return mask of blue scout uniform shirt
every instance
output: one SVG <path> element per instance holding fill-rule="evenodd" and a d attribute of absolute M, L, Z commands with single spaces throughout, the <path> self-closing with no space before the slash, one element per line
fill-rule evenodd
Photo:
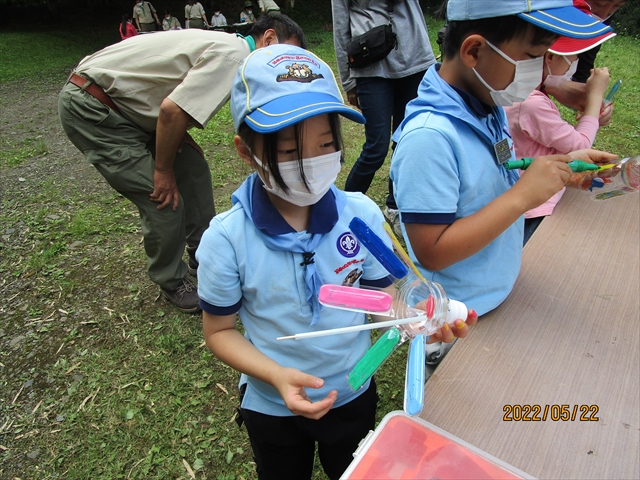
<path fill-rule="evenodd" d="M 394 187 L 394 193 L 401 215 L 405 235 L 404 223 L 448 224 L 473 214 L 507 191 L 518 179 L 518 172 L 506 170 L 497 160 L 494 144 L 506 138 L 511 151 L 508 159 L 515 159 L 504 112 L 501 107 L 492 107 L 489 112 L 476 98 L 452 87 L 440 78 L 438 65 L 428 70 L 418 90 L 418 97 L 408 104 L 405 119 L 392 138 L 398 143 L 393 155 L 390 174 Z M 461 301 L 481 315 L 497 307 L 509 294 L 520 270 L 523 238 L 523 216 L 486 247 L 477 253 L 440 271 L 430 271 L 417 265 L 425 277 L 441 284 L 450 298 Z M 415 254 L 407 241 L 411 259 L 418 264 Z"/>
<path fill-rule="evenodd" d="M 232 209 L 215 217 L 204 234 L 196 255 L 199 262 L 198 289 L 203 310 L 214 315 L 228 315 L 238 312 L 245 330 L 245 337 L 263 353 L 281 365 L 295 368 L 324 379 L 325 383 L 321 389 L 306 389 L 308 395 L 314 402 L 325 398 L 332 389 L 339 391 L 335 408 L 357 398 L 368 386 L 368 382 L 359 392 L 352 392 L 345 377 L 370 346 L 370 332 L 363 332 L 301 340 L 277 341 L 277 337 L 312 331 L 362 324 L 366 322 L 365 314 L 322 307 L 320 320 L 310 328 L 312 313 L 306 297 L 307 288 L 302 254 L 270 249 L 261 238 L 257 228 L 271 235 L 294 232 L 271 203 L 259 178 L 254 172 L 233 195 L 234 203 Z M 314 233 L 325 234 L 315 250 L 315 265 L 324 283 L 387 286 L 391 283 L 388 273 L 358 241 L 347 226 L 356 215 L 361 218 L 383 238 L 387 238 L 382 226 L 384 219 L 377 205 L 361 193 L 345 193 L 333 187 L 313 208 L 309 230 L 297 234 L 304 243 Z M 275 416 L 292 416 L 275 388 L 243 374 L 240 382 L 248 385 L 241 407 Z M 244 206 L 253 210 L 247 214 Z"/>

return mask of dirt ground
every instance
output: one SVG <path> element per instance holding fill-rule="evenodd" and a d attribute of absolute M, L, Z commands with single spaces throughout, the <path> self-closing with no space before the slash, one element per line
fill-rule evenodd
<path fill-rule="evenodd" d="M 136 210 L 129 203 L 113 192 L 102 178 L 65 136 L 57 118 L 57 100 L 64 78 L 52 78 L 36 84 L 28 82 L 0 84 L 0 147 L 7 148 L 29 141 L 44 142 L 47 153 L 26 160 L 16 167 L 0 169 L 0 412 L 0 478 L 33 478 L 24 471 L 38 472 L 38 461 L 45 458 L 46 441 L 28 439 L 53 431 L 59 419 L 44 397 L 64 402 L 66 388 L 82 377 L 71 372 L 62 380 L 50 374 L 51 367 L 62 359 L 71 362 L 77 356 L 80 336 L 85 349 L 105 340 L 99 331 L 121 311 L 142 313 L 155 310 L 161 302 L 157 287 L 148 280 Z M 91 212 L 89 204 L 99 205 L 93 223 L 107 226 L 115 235 L 87 235 L 69 244 L 68 223 L 77 212 Z M 106 223 L 99 216 L 106 210 L 114 213 L 115 223 Z"/>

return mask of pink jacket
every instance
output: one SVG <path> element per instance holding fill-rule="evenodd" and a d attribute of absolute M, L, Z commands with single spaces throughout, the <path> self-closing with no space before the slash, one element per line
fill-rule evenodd
<path fill-rule="evenodd" d="M 516 103 L 509 107 L 504 108 L 508 118 L 510 130 L 515 148 L 516 158 L 535 157 L 552 154 L 564 154 L 577 150 L 591 147 L 599 127 L 598 119 L 592 116 L 582 116 L 575 126 L 568 123 L 563 120 L 557 107 L 550 98 L 539 90 L 535 90 L 524 102 Z M 526 212 L 525 218 L 532 218 L 550 215 L 564 192 L 564 188 L 540 206 Z"/>

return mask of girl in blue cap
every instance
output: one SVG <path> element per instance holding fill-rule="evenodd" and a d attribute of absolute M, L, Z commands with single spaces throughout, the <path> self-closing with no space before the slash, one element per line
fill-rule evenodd
<path fill-rule="evenodd" d="M 347 374 L 370 346 L 370 335 L 365 332 L 324 337 L 304 341 L 278 342 L 277 337 L 296 333 L 362 324 L 367 320 L 365 314 L 320 307 L 317 295 L 322 283 L 385 287 L 391 284 L 386 271 L 357 240 L 347 225 L 356 216 L 363 218 L 384 239 L 383 217 L 377 205 L 361 193 L 346 193 L 333 186 L 341 167 L 342 147 L 339 115 L 363 124 L 363 115 L 344 104 L 332 71 L 324 62 L 308 51 L 288 45 L 278 45 L 253 51 L 237 73 L 231 96 L 231 109 L 237 133 L 235 144 L 242 161 L 255 170 L 232 196 L 233 208 L 214 217 L 197 251 L 199 282 L 205 340 L 210 349 L 220 360 L 241 372 L 241 418 L 247 427 L 260 479 L 304 479 L 312 475 L 316 442 L 321 463 L 329 478 L 337 479 L 348 466 L 360 440 L 375 426 L 375 411 L 378 398 L 373 379 L 354 393 L 347 384 Z M 457 319 L 455 328 L 444 328 L 432 337 L 450 342 L 466 335 L 477 317 L 472 313 L 466 322 Z M 244 326 L 244 337 L 236 328 L 236 313 Z"/>

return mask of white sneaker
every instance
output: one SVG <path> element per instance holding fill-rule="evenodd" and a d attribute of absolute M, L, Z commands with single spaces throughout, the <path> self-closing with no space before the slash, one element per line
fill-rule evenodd
<path fill-rule="evenodd" d="M 391 225 L 394 232 L 398 239 L 402 239 L 403 237 L 401 225 L 400 212 L 395 209 L 390 209 L 389 207 L 385 206 L 383 213 L 388 223 Z"/>

